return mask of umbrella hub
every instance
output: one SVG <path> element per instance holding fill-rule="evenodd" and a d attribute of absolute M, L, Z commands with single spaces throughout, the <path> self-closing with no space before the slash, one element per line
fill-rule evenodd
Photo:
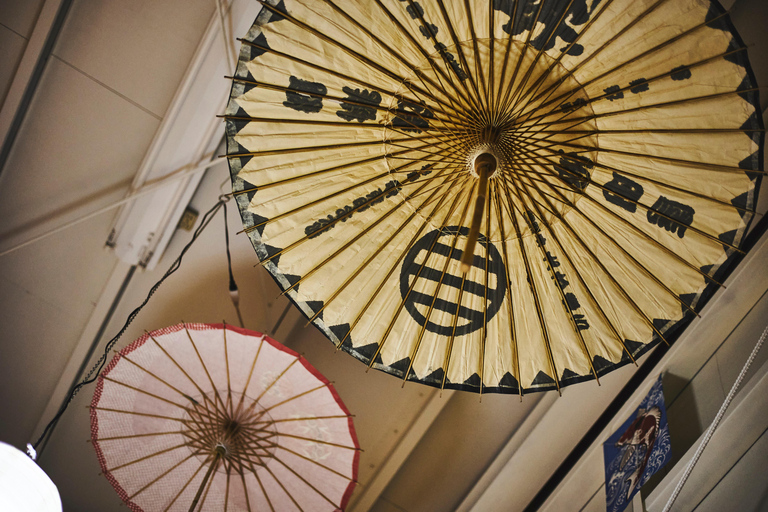
<path fill-rule="evenodd" d="M 186 439 L 186 444 L 199 459 L 204 460 L 218 454 L 225 462 L 252 468 L 266 465 L 272 458 L 277 445 L 277 432 L 275 424 L 268 411 L 248 397 L 238 393 L 218 392 L 209 394 L 196 400 L 186 409 L 185 420 L 185 427 L 182 433 Z M 225 471 L 223 464 L 219 471 Z"/>

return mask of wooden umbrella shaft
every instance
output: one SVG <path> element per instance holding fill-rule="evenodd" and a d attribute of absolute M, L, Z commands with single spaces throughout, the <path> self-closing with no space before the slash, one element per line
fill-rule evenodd
<path fill-rule="evenodd" d="M 474 250 L 482 221 L 485 205 L 487 201 L 489 177 L 495 171 L 497 164 L 496 159 L 491 153 L 483 153 L 475 159 L 474 166 L 479 178 L 479 185 L 470 230 L 467 238 L 467 242 L 461 260 L 461 269 L 463 273 L 467 273 L 471 267 L 474 257 Z"/>
<path fill-rule="evenodd" d="M 220 459 L 225 453 L 222 447 L 217 447 L 213 461 L 210 464 L 202 482 L 196 494 L 190 507 L 189 512 L 193 512 L 197 505 L 202 495 L 204 489 L 212 473 L 216 468 Z"/>

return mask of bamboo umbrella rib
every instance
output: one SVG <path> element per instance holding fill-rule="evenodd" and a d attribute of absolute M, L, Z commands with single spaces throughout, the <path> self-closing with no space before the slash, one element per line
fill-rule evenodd
<path fill-rule="evenodd" d="M 291 401 L 299 398 L 319 390 L 326 388 L 331 383 L 329 382 L 321 384 L 321 385 L 302 392 L 295 395 L 282 401 L 264 408 L 259 411 L 259 417 L 268 412 Z"/>
<path fill-rule="evenodd" d="M 348 47 L 337 40 L 302 22 L 286 12 L 279 11 L 266 2 L 261 5 L 271 12 L 289 21 L 295 25 L 316 37 L 334 46 L 354 59 L 379 73 L 399 83 L 405 82 L 405 77 L 400 76 L 393 71 L 362 54 Z M 441 102 L 439 99 L 431 94 L 428 87 L 422 90 L 418 89 L 421 94 L 431 98 L 435 101 Z M 434 88 L 437 84 L 429 83 Z M 325 68 L 325 71 L 332 72 L 330 69 Z M 447 91 L 442 91 L 449 97 Z"/>
<path fill-rule="evenodd" d="M 567 300 L 563 288 L 557 285 L 558 281 L 554 271 L 555 266 L 554 263 L 542 244 L 536 242 L 536 245 L 539 249 L 548 265 L 548 269 L 555 285 L 554 287 L 558 290 L 564 312 L 570 321 L 573 328 L 578 338 L 590 369 L 599 386 L 599 378 L 594 368 L 591 355 L 572 311 L 567 305 Z M 544 226 L 548 233 L 552 234 L 552 230 L 539 209 L 537 202 L 532 201 L 532 205 L 536 210 L 538 218 Z M 531 232 L 536 232 L 531 224 L 525 216 L 523 216 L 527 223 Z M 513 183 L 521 200 L 523 207 L 525 204 L 520 195 L 521 192 L 515 183 Z M 526 192 L 529 198 L 533 198 L 531 192 Z M 526 186 L 525 182 L 521 180 L 519 184 Z"/>
<path fill-rule="evenodd" d="M 458 194 L 462 188 L 462 184 L 465 184 L 471 182 L 473 178 L 468 174 L 463 176 L 462 180 L 455 180 L 460 182 L 458 184 L 456 187 L 449 187 L 451 188 L 444 193 L 449 196 Z M 437 198 L 432 198 L 432 199 L 423 203 L 418 207 L 421 209 L 425 208 L 433 202 L 437 200 Z M 452 185 L 454 182 L 444 182 L 443 186 Z"/>
<path fill-rule="evenodd" d="M 414 194 L 409 194 L 398 204 L 389 209 L 388 211 L 379 216 L 371 223 L 366 225 L 364 229 L 360 229 L 358 233 L 351 239 L 348 240 L 334 252 L 312 268 L 303 273 L 299 280 L 283 290 L 280 295 L 285 295 L 291 290 L 300 285 L 302 282 L 335 258 L 353 244 L 363 237 L 371 233 L 373 229 L 388 218 L 392 214 L 399 211 L 404 204 L 415 196 Z M 436 179 L 443 178 L 443 176 L 438 175 L 433 178 L 419 183 L 421 185 L 420 190 L 427 186 L 432 179 Z M 404 184 L 402 186 L 417 184 L 412 182 Z"/>
<path fill-rule="evenodd" d="M 439 236 L 435 236 L 426 254 L 405 295 L 402 299 L 397 309 L 387 327 L 386 331 L 377 344 L 376 352 L 371 357 L 368 367 L 370 369 L 373 365 L 377 356 L 379 355 L 404 307 L 407 300 L 414 288 L 429 258 L 433 251 Z M 440 229 L 445 228 L 446 224 L 452 215 L 454 210 L 458 206 L 459 200 L 464 194 L 463 190 L 457 193 L 449 210 L 445 216 Z"/>
<path fill-rule="evenodd" d="M 128 411 L 120 409 L 109 408 L 97 406 L 90 406 L 91 409 L 124 414 L 128 414 L 147 417 L 151 417 L 159 419 L 165 419 L 178 422 L 185 423 L 188 421 L 184 419 L 168 416 L 154 414 L 148 413 L 142 413 L 134 411 Z"/>
<path fill-rule="evenodd" d="M 560 254 L 564 256 L 569 266 L 573 269 L 577 276 L 583 290 L 585 290 L 590 299 L 591 303 L 596 307 L 600 315 L 604 321 L 609 327 L 627 355 L 634 364 L 637 364 L 633 356 L 626 346 L 622 338 L 615 327 L 606 314 L 604 310 L 584 280 L 580 271 L 563 247 L 554 231 L 547 225 L 548 231 L 557 245 Z"/>
<path fill-rule="evenodd" d="M 407 379 L 417 356 L 418 352 L 420 346 L 438 296 L 451 259 L 445 258 L 440 277 L 436 284 L 436 288 L 432 296 L 432 300 L 425 316 L 425 319 L 421 326 L 414 348 L 410 356 L 409 365 L 403 376 L 403 386 Z M 469 191 L 468 200 L 466 201 L 460 218 L 459 225 L 464 225 L 469 208 L 471 204 L 470 198 L 474 195 L 475 184 L 473 184 Z M 449 255 L 455 250 L 459 236 L 458 232 L 453 238 Z M 457 319 L 460 309 L 460 302 L 457 302 L 456 317 Z M 420 274 L 415 274 L 412 286 L 416 283 Z M 422 265 L 422 269 L 426 264 L 429 256 L 426 256 Z M 439 237 L 435 236 L 435 243 Z"/>
<path fill-rule="evenodd" d="M 551 100 L 545 104 L 539 105 L 533 110 L 526 114 L 522 115 L 513 121 L 513 124 L 522 124 L 552 115 L 560 109 L 562 111 L 565 101 L 571 97 L 569 96 L 562 99 L 555 105 L 548 109 L 556 100 Z M 688 70 L 691 70 L 706 64 L 747 50 L 747 47 L 741 47 L 731 50 L 685 65 Z M 604 93 L 598 96 L 592 97 L 585 100 L 577 106 L 574 105 L 574 111 L 581 109 L 596 102 L 607 99 L 615 94 L 628 91 L 634 87 L 633 85 L 627 85 L 617 89 L 610 93 Z M 666 72 L 647 78 L 645 83 L 650 84 L 656 81 L 671 77 L 677 70 L 673 69 Z M 532 113 L 543 109 L 545 113 L 535 116 L 531 116 Z M 572 93 L 583 90 L 583 86 L 579 89 L 573 89 Z"/>
<path fill-rule="evenodd" d="M 636 268 L 640 269 L 658 285 L 664 289 L 667 294 L 685 308 L 697 316 L 701 316 L 695 310 L 684 301 L 645 266 L 641 263 L 613 238 L 609 235 L 596 223 L 572 202 L 562 195 L 559 191 L 555 191 L 561 196 L 559 200 L 577 212 L 599 233 L 611 242 L 628 258 L 635 264 Z"/>
<path fill-rule="evenodd" d="M 285 211 L 275 216 L 254 224 L 244 229 L 246 233 L 251 232 L 261 227 L 279 220 L 285 218 L 339 196 L 358 188 L 383 179 L 392 174 L 392 171 L 387 171 L 363 181 L 357 182 L 343 189 L 334 192 L 312 201 L 310 201 L 290 210 Z M 420 171 L 416 170 L 415 172 L 420 174 L 413 180 L 404 180 L 405 182 L 398 182 L 397 188 L 402 188 L 406 186 L 416 184 L 417 179 L 419 184 L 430 182 L 439 178 L 436 176 L 422 179 Z M 385 189 L 380 191 L 382 192 L 371 199 L 373 200 L 379 199 L 391 189 Z M 403 169 L 407 167 L 411 167 L 417 162 L 413 161 L 398 168 Z M 258 185 L 253 189 L 259 190 Z M 267 204 L 262 201 L 261 205 Z M 335 213 L 335 206 L 333 210 Z"/>
<path fill-rule="evenodd" d="M 186 407 L 171 400 L 164 398 L 131 385 L 106 376 L 104 376 L 104 380 L 123 386 L 138 392 L 145 395 L 152 397 L 167 403 L 185 410 Z"/>
<path fill-rule="evenodd" d="M 484 111 L 486 120 L 490 123 L 490 113 L 491 109 L 489 91 L 489 86 L 485 79 L 485 73 L 482 67 L 481 59 L 475 57 L 475 72 L 479 79 L 483 94 L 480 96 L 485 100 Z M 467 17 L 468 25 L 470 29 L 470 37 L 472 41 L 475 56 L 480 55 L 477 43 L 477 35 L 475 32 L 474 22 L 471 9 L 468 0 L 464 0 L 464 4 L 465 12 Z M 441 9 L 445 12 L 444 0 L 438 0 Z M 493 41 L 493 33 L 489 31 L 489 39 Z M 467 65 L 467 72 L 469 75 L 469 68 Z M 489 61 L 492 65 L 493 60 Z"/>
<path fill-rule="evenodd" d="M 517 60 L 515 69 L 511 80 L 506 88 L 505 87 L 504 97 L 500 104 L 501 105 L 500 112 L 508 112 L 512 99 L 512 89 L 517 78 L 519 70 L 528 51 L 533 34 L 536 29 L 541 12 L 543 8 L 544 2 L 539 2 L 539 6 L 535 18 L 527 32 L 526 39 L 523 47 L 523 51 Z M 511 23 L 510 30 L 512 25 Z"/>
<path fill-rule="evenodd" d="M 351 482 L 358 483 L 356 480 L 351 477 L 333 469 L 309 457 L 286 447 L 280 445 L 280 449 L 290 453 L 316 465 Z"/>
<path fill-rule="evenodd" d="M 368 103 L 345 97 L 344 98 L 333 95 L 307 91 L 300 91 L 302 95 L 329 101 L 340 104 L 343 103 L 376 110 L 378 112 L 390 112 L 392 108 L 378 104 Z M 297 90 L 289 87 L 271 83 L 234 76 L 226 76 L 225 78 L 241 83 L 272 91 L 283 92 L 297 92 Z M 434 120 L 446 125 L 454 126 L 463 128 L 464 124 L 460 123 L 451 117 L 445 116 L 445 112 L 439 109 L 433 109 L 430 104 L 430 111 L 435 115 Z M 430 120 L 419 113 L 414 111 L 408 114 L 426 121 Z M 407 119 L 401 119 L 406 123 L 411 124 Z M 411 126 L 417 128 L 416 124 Z M 350 122 L 348 125 L 354 126 Z"/>
<path fill-rule="evenodd" d="M 579 89 L 583 89 L 595 82 L 620 70 L 626 65 L 637 61 L 661 49 L 665 48 L 676 41 L 728 15 L 727 11 L 714 18 L 707 20 L 676 35 L 651 48 L 612 68 L 588 80 L 580 85 Z M 572 95 L 576 90 L 577 89 L 564 93 L 549 102 L 556 102 L 565 96 L 566 99 Z M 542 104 L 542 108 L 548 105 Z"/>
<path fill-rule="evenodd" d="M 515 369 L 515 374 L 514 376 L 517 380 L 519 397 L 522 402 L 523 390 L 519 361 L 518 346 L 516 335 L 514 312 L 512 302 L 511 285 L 509 285 L 509 277 L 505 274 L 504 278 L 508 280 L 507 295 L 506 300 L 509 319 L 510 339 L 513 357 L 511 367 Z M 494 192 L 493 196 L 495 208 L 499 224 L 501 239 L 506 241 L 506 236 L 504 228 L 504 218 L 501 211 L 501 200 L 499 196 L 499 188 L 495 179 L 491 183 Z M 507 253 L 507 244 L 502 242 L 502 255 L 504 267 L 509 269 L 509 259 Z"/>
<path fill-rule="evenodd" d="M 587 63 L 603 52 L 607 47 L 667 0 L 658 0 L 647 9 L 619 30 L 598 48 L 591 52 L 587 56 L 572 67 L 568 68 L 563 76 L 530 100 L 529 99 L 528 104 L 535 102 L 545 94 L 547 95 L 542 102 L 546 102 L 553 93 L 569 78 L 573 77 L 575 72 Z M 510 114 L 511 117 L 517 117 L 521 112 L 519 110 Z M 590 27 L 586 27 L 580 32 L 583 33 Z"/>
<path fill-rule="evenodd" d="M 207 367 L 204 362 L 196 345 L 186 325 L 186 323 L 182 322 L 185 332 L 193 348 L 211 386 L 214 396 L 221 406 L 226 410 L 226 406 L 221 398 L 218 390 L 212 379 Z M 218 408 L 214 408 L 216 418 L 218 419 L 220 417 Z"/>
<path fill-rule="evenodd" d="M 257 157 L 301 153 L 328 150 L 335 150 L 356 147 L 374 146 L 381 145 L 382 141 L 377 139 L 369 141 L 344 143 L 338 143 L 316 146 L 293 147 L 259 151 L 238 153 L 228 153 L 225 157 L 230 158 Z M 436 138 L 433 134 L 421 137 L 416 137 L 421 140 Z M 395 142 L 404 142 L 411 139 L 396 139 Z"/>
<path fill-rule="evenodd" d="M 429 54 L 425 50 L 414 38 L 410 31 L 408 31 L 380 0 L 375 0 L 376 4 L 403 36 L 411 43 L 414 48 L 418 50 L 429 64 L 437 79 L 443 92 L 452 104 L 453 108 L 459 110 L 457 104 L 461 103 L 448 93 L 443 81 L 444 80 L 449 83 L 454 90 L 463 101 L 462 107 L 470 107 L 470 100 L 462 94 L 460 92 L 451 79 L 450 74 L 446 74 L 444 70 L 438 65 L 435 59 Z"/>
<path fill-rule="evenodd" d="M 252 409 L 263 397 L 287 372 L 300 358 L 296 358 L 291 361 L 271 382 L 260 394 L 253 402 L 249 408 Z M 244 388 L 243 394 L 245 394 L 245 390 L 248 388 Z"/>
<path fill-rule="evenodd" d="M 186 447 L 187 443 L 176 445 L 141 457 L 120 465 L 112 467 L 107 469 L 107 471 L 112 472 L 126 467 L 149 459 L 157 456 L 163 454 L 167 453 L 171 451 Z"/>
<path fill-rule="evenodd" d="M 269 467 L 270 466 L 264 466 L 264 468 L 272 477 L 275 481 L 289 498 L 292 502 L 299 510 L 301 512 L 305 511 L 298 503 L 294 497 L 290 494 L 281 481 L 277 478 Z M 256 472 L 253 473 L 256 474 Z"/>
<path fill-rule="evenodd" d="M 438 0 L 437 5 L 441 12 L 444 22 L 447 27 L 460 61 L 465 72 L 467 79 L 463 81 L 457 76 L 462 83 L 469 81 L 476 99 L 475 106 L 479 111 L 484 122 L 488 122 L 487 111 L 487 104 L 483 106 L 483 96 L 480 91 L 474 75 L 468 64 L 463 48 L 459 41 L 454 28 L 453 23 L 448 14 L 442 0 Z M 471 38 L 473 42 L 475 50 L 475 55 L 478 55 L 476 40 L 474 34 L 474 27 L 472 26 L 471 13 L 467 10 L 468 19 L 472 34 Z M 483 73 L 477 73 L 481 81 Z M 476 64 L 479 64 L 479 59 L 475 59 Z M 433 34 L 433 40 L 436 44 L 436 39 Z M 430 26 L 425 23 L 425 26 Z"/>
<path fill-rule="evenodd" d="M 421 25 L 425 29 L 435 48 L 439 48 L 438 52 L 442 58 L 443 64 L 448 71 L 448 77 L 445 78 L 459 96 L 463 99 L 473 108 L 479 110 L 480 107 L 477 101 L 477 98 L 473 98 L 464 80 L 461 80 L 456 69 L 452 66 L 448 60 L 445 49 L 439 49 L 442 48 L 436 38 L 436 34 L 433 32 L 432 25 L 427 22 L 424 17 L 424 10 L 417 8 L 414 4 L 413 0 L 407 0 L 409 6 L 414 13 L 416 13 Z M 463 94 L 456 85 L 454 78 L 458 80 L 462 86 L 466 94 Z"/>
<path fill-rule="evenodd" d="M 205 405 L 206 409 L 208 409 L 207 404 L 210 402 L 214 410 L 217 406 L 189 375 L 183 367 L 169 354 L 165 348 L 160 345 L 154 337 L 147 333 L 150 338 L 161 350 L 168 358 L 182 373 L 198 391 Z"/>
<path fill-rule="evenodd" d="M 203 462 L 194 473 L 181 489 L 174 497 L 172 500 L 164 510 L 166 512 L 171 508 L 181 495 L 186 489 L 192 481 L 202 469 L 205 465 L 205 462 Z"/>
<path fill-rule="evenodd" d="M 538 320 L 543 339 L 548 360 L 551 366 L 552 376 L 559 394 L 561 394 L 559 379 L 559 375 L 557 371 L 552 352 L 548 332 L 544 320 L 539 297 L 538 292 L 536 288 L 534 279 L 529 279 L 529 283 L 534 301 Z M 503 183 L 505 193 L 507 200 L 507 208 L 514 225 L 524 265 L 528 276 L 532 276 L 530 264 L 520 228 L 516 216 L 512 210 L 511 205 L 514 204 L 511 198 L 509 189 L 505 183 Z"/>
<path fill-rule="evenodd" d="M 220 118 L 246 121 L 255 123 L 292 124 L 297 124 L 311 126 L 330 126 L 347 127 L 352 126 L 349 122 L 341 120 L 339 121 L 307 119 L 283 118 L 272 118 L 223 114 L 216 116 Z M 368 122 L 363 122 L 354 124 L 356 129 L 364 128 L 379 129 L 383 126 L 378 123 Z"/>
<path fill-rule="evenodd" d="M 224 356 L 226 373 L 227 383 L 227 404 L 228 408 L 227 409 L 230 415 L 234 412 L 232 408 L 233 404 L 232 395 L 231 382 L 228 352 L 227 336 L 226 335 L 227 331 L 225 322 L 223 322 L 224 327 L 223 332 L 223 336 Z"/>
<path fill-rule="evenodd" d="M 507 110 L 514 110 L 517 104 L 520 100 L 520 94 L 522 94 L 536 65 L 544 53 L 544 49 L 547 48 L 552 38 L 556 36 L 557 30 L 552 30 L 546 41 L 540 47 L 537 51 L 536 55 L 532 62 L 528 67 L 526 73 L 513 94 L 512 100 Z M 569 2 L 562 11 L 562 14 L 560 18 L 554 26 L 559 27 L 565 20 L 565 18 L 570 11 L 574 0 L 569 0 Z M 531 30 L 532 32 L 534 30 L 535 24 Z M 566 50 L 560 54 L 565 54 Z"/>
<path fill-rule="evenodd" d="M 171 389 L 186 399 L 192 401 L 193 399 L 189 396 L 163 379 L 152 372 L 148 370 L 131 359 L 125 354 L 121 354 L 121 357 L 144 372 Z M 203 396 L 203 400 L 211 400 L 207 397 Z"/>
<path fill-rule="evenodd" d="M 578 42 L 583 35 L 588 32 L 593 23 L 597 21 L 603 13 L 607 12 L 613 0 L 608 0 L 602 4 L 600 11 L 596 14 L 592 15 L 586 24 L 576 35 L 573 41 L 566 46 L 548 67 L 539 77 L 533 85 L 527 89 L 523 95 L 518 97 L 515 104 L 512 105 L 509 114 L 514 118 L 518 116 L 522 111 L 517 108 L 526 98 L 536 93 L 546 80 L 557 67 L 561 61 Z M 536 100 L 532 98 L 525 103 L 523 108 Z"/>
<path fill-rule="evenodd" d="M 279 423 L 299 421 L 311 421 L 333 419 L 345 419 L 350 418 L 355 416 L 347 413 L 343 415 L 317 416 L 298 417 L 282 418 L 267 420 L 253 421 L 254 424 L 265 423 Z"/>
<path fill-rule="evenodd" d="M 583 162 L 608 171 L 614 172 L 664 188 L 668 190 L 688 195 L 726 207 L 735 209 L 741 212 L 758 215 L 760 214 L 753 209 L 744 208 L 723 200 L 718 199 L 704 194 L 692 191 L 688 189 L 676 186 L 666 182 L 651 178 L 645 175 L 636 173 L 597 162 L 586 161 L 585 159 L 579 158 L 569 153 L 567 157 L 579 162 Z M 544 155 L 538 155 L 540 159 L 543 158 L 557 168 L 561 170 L 562 166 L 556 164 Z"/>
<path fill-rule="evenodd" d="M 336 71 L 330 68 L 311 63 L 307 61 L 259 44 L 244 39 L 238 38 L 241 43 L 257 48 L 265 52 L 269 52 L 277 56 L 321 72 L 325 72 L 336 77 L 362 86 L 367 89 L 375 91 L 391 97 L 403 97 L 403 95 L 398 95 L 397 93 L 351 76 Z M 428 97 L 438 104 L 451 109 L 455 108 L 451 105 L 448 105 L 438 98 L 428 94 L 424 95 Z M 419 100 L 406 99 L 411 103 L 418 104 Z M 436 110 L 447 115 L 448 111 L 440 109 Z"/>
<path fill-rule="evenodd" d="M 378 252 L 373 252 L 362 265 L 358 267 L 354 273 L 327 299 L 324 302 L 323 306 L 308 320 L 307 325 L 315 320 L 322 312 L 359 274 L 364 269 L 378 256 Z M 407 219 L 396 229 L 392 233 L 387 240 L 382 243 L 380 247 L 387 247 L 394 239 L 416 216 L 419 210 L 415 209 Z M 401 254 L 394 266 L 390 270 L 386 277 L 377 290 L 363 309 L 364 312 L 378 293 L 382 286 L 389 278 L 404 257 L 414 242 L 412 242 Z M 426 222 L 420 228 L 414 239 L 418 237 L 426 225 Z M 358 316 L 349 330 L 353 329 L 360 317 Z M 337 350 L 340 347 L 344 340 L 341 340 L 337 346 Z M 437 192 L 437 188 L 433 192 L 433 197 Z M 405 203 L 404 200 L 401 205 Z M 432 216 L 435 210 L 433 210 Z"/>
<path fill-rule="evenodd" d="M 252 511 L 250 504 L 250 500 L 248 494 L 248 487 L 246 483 L 242 468 L 239 473 L 245 498 L 247 511 L 250 512 Z M 271 512 L 275 512 L 273 507 L 269 498 L 264 490 L 260 480 L 255 470 L 253 470 L 253 473 L 256 478 L 270 508 Z"/>
<path fill-rule="evenodd" d="M 96 441 L 100 443 L 104 441 L 110 441 L 117 440 L 130 439 L 142 437 L 147 437 L 165 435 L 182 435 L 185 433 L 182 431 L 165 431 L 163 432 L 155 432 L 139 434 L 125 435 L 120 436 L 100 437 L 97 439 L 92 439 L 89 441 Z"/>
<path fill-rule="evenodd" d="M 466 277 L 466 273 L 462 274 L 460 289 L 458 289 L 458 297 L 456 303 L 456 310 L 453 316 L 452 327 L 452 332 L 446 348 L 446 352 L 442 368 L 443 368 L 443 377 L 441 380 L 441 384 L 440 389 L 443 390 L 445 385 L 450 368 L 450 360 L 459 316 L 459 312 L 461 308 L 461 303 Z M 482 387 L 482 377 L 481 379 L 481 389 Z"/>
<path fill-rule="evenodd" d="M 326 501 L 335 507 L 340 510 L 341 506 L 329 498 L 292 468 L 284 461 L 280 458 L 275 455 L 274 454 L 273 458 L 288 470 L 319 495 Z"/>
<path fill-rule="evenodd" d="M 567 221 L 564 216 L 557 214 L 560 221 L 568 230 L 571 235 L 580 245 L 620 292 L 625 299 L 633 308 L 636 312 L 642 316 L 645 321 L 659 337 L 668 345 L 669 344 L 647 315 L 636 303 L 621 285 L 608 270 L 594 253 Z"/>
<path fill-rule="evenodd" d="M 593 114 L 579 118 L 570 118 L 559 121 L 555 121 L 539 126 L 546 126 L 575 121 L 575 120 L 586 121 L 641 111 L 700 101 L 707 101 L 733 95 L 740 95 L 746 93 L 758 91 L 760 88 L 747 88 L 749 89 L 734 90 L 699 96 L 688 97 L 680 99 L 628 108 L 621 110 L 610 111 L 598 114 Z M 624 130 L 600 130 L 599 133 L 630 133 L 635 132 L 658 131 L 662 133 L 673 133 L 678 132 L 685 133 L 754 132 L 763 132 L 766 130 L 758 129 L 730 129 L 726 128 L 698 129 L 691 128 L 687 129 L 671 129 L 652 129 Z"/>
<path fill-rule="evenodd" d="M 354 446 L 348 446 L 319 439 L 302 436 L 294 434 L 289 434 L 281 431 L 278 435 L 281 437 L 287 437 L 324 445 L 336 447 L 354 451 L 363 451 L 359 448 Z"/>
<path fill-rule="evenodd" d="M 742 254 L 745 252 L 732 244 L 731 244 L 721 240 L 717 237 L 701 229 L 691 225 L 692 226 L 685 226 L 692 231 L 701 235 L 716 244 L 720 245 L 724 245 Z M 677 222 L 677 220 L 661 212 L 654 210 L 650 207 L 640 202 L 622 196 L 625 200 L 634 204 L 646 211 L 652 211 L 657 215 L 673 222 Z M 609 193 L 613 192 L 604 187 L 604 186 L 594 182 L 590 178 L 589 183 L 600 189 Z M 564 168 L 563 169 L 572 174 L 571 172 Z M 580 175 L 578 179 L 584 179 Z"/>
<path fill-rule="evenodd" d="M 253 374 L 255 366 L 257 362 L 266 337 L 265 335 L 262 335 L 255 355 L 250 367 L 249 372 L 241 393 L 239 402 L 234 415 L 238 415 L 240 411 L 244 401 L 245 396 Z"/>
<path fill-rule="evenodd" d="M 496 96 L 498 100 L 494 102 L 494 109 L 492 117 L 492 125 L 498 125 L 498 122 L 502 115 L 502 111 L 498 107 L 501 102 L 497 101 L 501 99 L 504 85 L 507 83 L 505 79 L 506 76 L 507 62 L 508 64 L 513 38 L 510 33 L 510 37 L 508 37 L 502 61 L 502 67 L 500 75 L 499 85 Z M 515 2 L 513 8 L 513 12 L 511 16 L 510 31 L 514 25 L 514 21 L 518 18 L 516 16 L 519 2 Z M 490 29 L 491 40 L 494 40 L 495 30 L 495 26 L 491 26 Z M 494 90 L 493 83 L 491 84 L 491 89 Z"/>
<path fill-rule="evenodd" d="M 355 19 L 337 6 L 330 0 L 325 0 L 326 4 L 332 6 L 336 11 L 340 13 L 349 21 L 353 23 L 356 27 L 364 32 L 382 48 L 399 60 L 412 72 L 416 75 L 425 87 L 430 87 L 423 81 L 429 78 L 414 65 L 404 59 L 402 53 L 395 50 L 388 45 L 382 40 L 373 34 L 366 26 Z M 417 44 L 411 40 L 412 43 L 419 49 L 426 59 L 430 61 L 430 64 L 436 73 L 436 77 L 440 83 L 439 88 L 444 91 L 440 78 L 437 74 L 437 70 L 428 54 Z M 430 79 L 430 84 L 435 85 Z M 451 98 L 447 93 L 446 97 Z"/>
<path fill-rule="evenodd" d="M 489 51 L 490 59 L 489 57 L 488 86 L 486 93 L 488 93 L 489 109 L 493 118 L 494 113 L 492 106 L 495 102 L 494 99 L 495 67 L 495 11 L 492 3 L 488 3 L 488 19 L 489 23 L 488 27 Z"/>
<path fill-rule="evenodd" d="M 261 260 L 260 264 L 265 265 L 273 259 L 282 254 L 297 247 L 297 246 L 313 237 L 316 233 L 335 225 L 340 222 L 343 222 L 361 209 L 378 199 L 378 196 L 367 199 L 364 204 L 363 203 L 352 208 L 341 215 L 337 216 L 327 224 L 318 227 L 314 230 L 271 255 Z"/>
<path fill-rule="evenodd" d="M 158 476 L 145 485 L 128 497 L 129 500 L 131 500 L 161 479 L 177 468 L 182 464 L 187 461 L 195 455 L 190 453 L 189 455 L 171 467 L 164 471 Z"/>
<path fill-rule="evenodd" d="M 446 81 L 450 81 L 450 77 L 444 73 L 444 71 L 438 67 L 436 63 L 413 38 L 412 36 L 380 2 L 377 2 L 389 17 L 400 30 L 429 63 L 439 84 L 438 87 L 447 97 L 455 113 L 465 120 L 469 120 L 469 117 L 464 116 L 457 104 L 459 100 L 448 94 L 440 77 L 442 76 Z M 362 24 L 344 12 L 345 17 L 373 39 L 383 48 L 405 63 L 400 52 L 394 50 L 374 35 Z M 430 85 L 429 86 L 424 82 L 428 77 L 414 65 L 410 63 L 406 63 L 406 67 L 417 76 L 427 89 L 431 86 L 434 87 L 438 85 L 429 79 Z M 341 12 L 330 0 L 325 1 Z M 407 85 L 407 81 L 402 82 Z"/>
<path fill-rule="evenodd" d="M 412 150 L 402 150 L 390 155 L 379 155 L 327 168 L 305 174 L 284 179 L 257 186 L 256 187 L 257 190 L 263 190 L 283 185 L 308 178 L 322 175 L 328 173 L 356 167 L 361 165 L 383 160 L 389 158 L 393 158 L 393 155 L 406 154 Z"/>
<path fill-rule="evenodd" d="M 509 107 L 510 95 L 511 90 L 516 80 L 521 65 L 527 53 L 533 33 L 537 25 L 540 14 L 543 8 L 544 2 L 539 2 L 539 4 L 535 18 L 527 33 L 522 53 L 517 60 L 513 74 L 508 87 L 505 88 L 504 97 L 500 103 L 502 112 L 506 112 L 508 107 Z"/>

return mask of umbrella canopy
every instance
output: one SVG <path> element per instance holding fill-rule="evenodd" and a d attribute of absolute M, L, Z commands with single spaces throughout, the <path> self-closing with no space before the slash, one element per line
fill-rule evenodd
<path fill-rule="evenodd" d="M 105 476 L 131 510 L 273 510 L 344 510 L 355 485 L 360 453 L 351 417 L 332 385 L 303 358 L 265 335 L 226 325 L 185 324 L 150 332 L 119 352 L 99 377 L 91 406 L 92 441 Z"/>
<path fill-rule="evenodd" d="M 244 39 L 226 116 L 229 159 L 234 189 L 247 232 L 263 264 L 298 307 L 333 343 L 370 366 L 409 380 L 447 388 L 511 393 L 552 389 L 599 376 L 633 360 L 668 337 L 700 309 L 728 270 L 753 216 L 762 170 L 763 132 L 756 87 L 743 46 L 719 3 L 702 0 L 478 0 L 269 1 Z"/>

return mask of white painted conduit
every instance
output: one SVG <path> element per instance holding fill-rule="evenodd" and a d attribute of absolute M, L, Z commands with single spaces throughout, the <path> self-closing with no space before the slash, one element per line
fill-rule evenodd
<path fill-rule="evenodd" d="M 696 464 L 713 435 L 723 417 L 725 412 L 735 396 L 738 389 L 750 366 L 758 353 L 768 334 L 768 326 L 766 326 L 737 378 L 720 408 L 716 416 L 707 430 L 703 439 L 696 451 L 693 457 L 689 462 L 681 478 L 665 506 L 662 512 L 669 512 Z"/>

